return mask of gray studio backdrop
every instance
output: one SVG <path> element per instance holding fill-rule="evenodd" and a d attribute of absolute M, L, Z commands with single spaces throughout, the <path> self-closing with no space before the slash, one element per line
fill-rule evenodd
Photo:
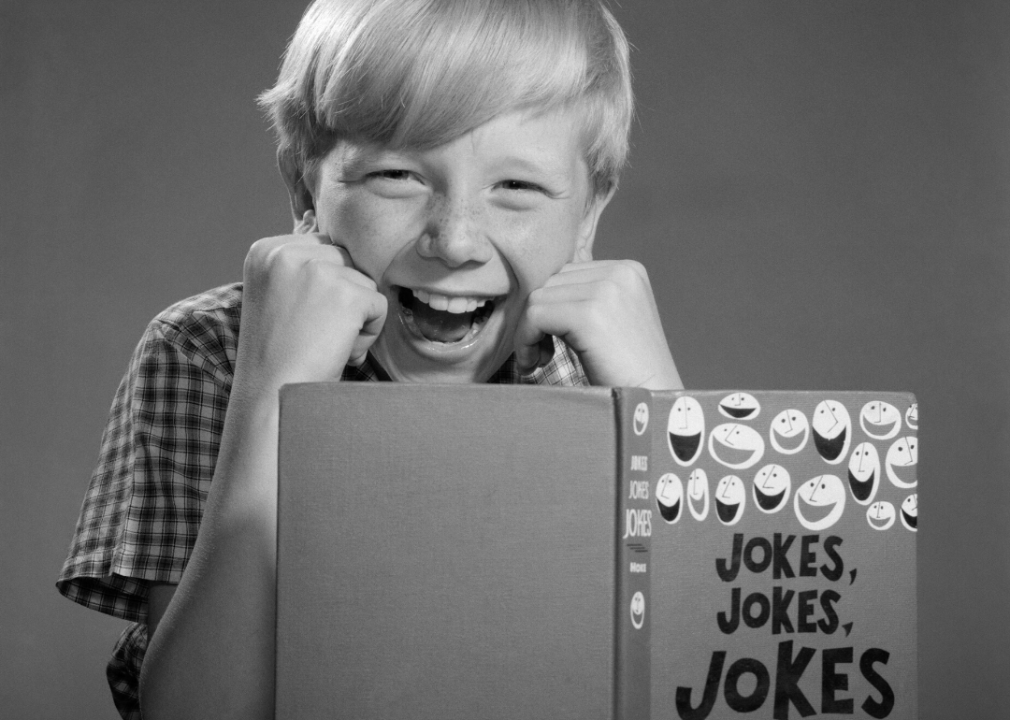
<path fill-rule="evenodd" d="M 920 644 L 923 719 L 999 717 L 1007 681 L 1010 485 L 1008 291 L 1010 287 L 1007 5 L 977 2 L 624 1 L 616 10 L 632 41 L 639 108 L 631 167 L 599 230 L 599 256 L 637 258 L 647 265 L 684 380 L 694 388 L 894 389 L 918 393 L 921 421 Z M 0 706 L 8 718 L 115 717 L 104 681 L 104 661 L 123 624 L 59 598 L 53 584 L 69 542 L 113 392 L 147 319 L 176 299 L 239 278 L 245 250 L 253 240 L 290 229 L 285 192 L 275 172 L 271 139 L 253 97 L 272 82 L 280 53 L 301 12 L 302 2 L 244 1 L 172 3 L 52 0 L 0 1 L 0 293 L 0 417 L 2 421 Z"/>

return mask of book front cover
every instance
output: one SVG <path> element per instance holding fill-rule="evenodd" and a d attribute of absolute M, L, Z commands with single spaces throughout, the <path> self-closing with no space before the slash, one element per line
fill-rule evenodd
<path fill-rule="evenodd" d="M 617 447 L 614 402 L 610 390 L 591 390 L 355 383 L 286 386 L 282 396 L 279 503 L 277 716 L 287 718 L 342 717 L 382 720 L 421 718 L 501 720 L 520 717 L 610 720 L 615 706 L 616 621 L 625 618 L 626 608 L 615 611 L 618 534 Z"/>
<path fill-rule="evenodd" d="M 793 393 L 699 392 L 661 394 L 654 399 L 653 464 L 654 521 L 652 540 L 652 717 L 656 720 L 704 720 L 708 718 L 916 718 L 916 660 L 917 406 L 912 395 L 895 393 Z"/>

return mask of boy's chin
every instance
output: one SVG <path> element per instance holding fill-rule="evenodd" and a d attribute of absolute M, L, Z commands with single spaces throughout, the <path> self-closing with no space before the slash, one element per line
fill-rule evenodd
<path fill-rule="evenodd" d="M 511 353 L 506 351 L 490 352 L 477 352 L 465 357 L 441 357 L 434 353 L 420 353 L 412 345 L 417 343 L 406 344 L 393 339 L 387 342 L 382 333 L 371 349 L 371 353 L 392 381 L 436 384 L 463 384 L 484 383 L 498 370 Z"/>

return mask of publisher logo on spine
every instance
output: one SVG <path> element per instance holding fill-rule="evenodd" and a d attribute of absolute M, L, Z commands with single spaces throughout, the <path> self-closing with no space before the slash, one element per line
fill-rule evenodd
<path fill-rule="evenodd" d="M 636 435 L 641 436 L 647 428 L 649 420 L 649 408 L 646 402 L 640 402 L 635 409 L 633 419 L 633 429 Z"/>
<path fill-rule="evenodd" d="M 632 625 L 636 629 L 640 629 L 644 626 L 645 612 L 645 598 L 643 592 L 639 591 L 632 596 L 630 607 L 630 613 Z"/>

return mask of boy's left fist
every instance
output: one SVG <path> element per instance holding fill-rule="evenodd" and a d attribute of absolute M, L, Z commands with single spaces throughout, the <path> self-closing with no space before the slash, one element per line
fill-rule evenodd
<path fill-rule="evenodd" d="M 543 363 L 541 341 L 547 335 L 559 336 L 577 353 L 592 385 L 644 387 L 650 389 L 679 389 L 683 387 L 664 333 L 646 270 L 640 263 L 628 259 L 569 263 L 529 296 L 526 309 L 516 330 L 515 343 L 520 369 L 527 373 Z"/>

